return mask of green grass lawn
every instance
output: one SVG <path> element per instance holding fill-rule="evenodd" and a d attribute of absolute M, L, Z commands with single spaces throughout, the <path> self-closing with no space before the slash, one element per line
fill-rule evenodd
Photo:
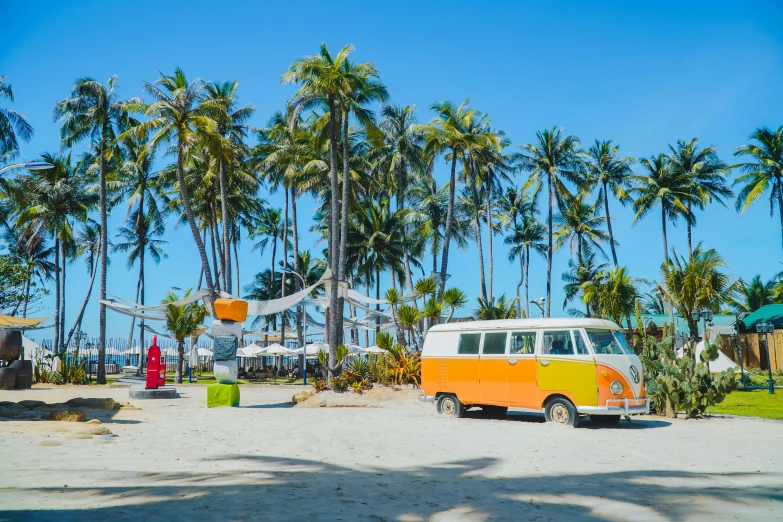
<path fill-rule="evenodd" d="M 770 395 L 767 390 L 738 391 L 731 392 L 719 405 L 708 408 L 707 413 L 734 415 L 783 420 L 783 390 L 775 390 L 775 395 Z"/>

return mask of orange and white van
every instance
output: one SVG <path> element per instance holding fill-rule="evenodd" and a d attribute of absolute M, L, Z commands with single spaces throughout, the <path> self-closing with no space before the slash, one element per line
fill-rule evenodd
<path fill-rule="evenodd" d="M 509 407 L 543 411 L 547 421 L 577 426 L 580 416 L 589 415 L 594 422 L 615 423 L 625 416 L 649 413 L 649 401 L 646 397 L 641 362 L 627 343 L 619 327 L 613 322 L 599 319 L 550 318 L 464 322 L 436 325 L 429 330 L 422 351 L 422 394 L 419 400 L 436 402 L 438 412 L 453 417 L 462 417 L 468 408 L 479 407 L 491 416 L 504 416 Z"/>

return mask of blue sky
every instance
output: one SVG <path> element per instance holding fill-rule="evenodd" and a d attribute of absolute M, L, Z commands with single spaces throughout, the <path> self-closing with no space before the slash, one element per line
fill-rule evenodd
<path fill-rule="evenodd" d="M 531 142 L 536 131 L 557 124 L 589 146 L 596 138 L 617 140 L 624 155 L 642 157 L 665 151 L 671 142 L 697 137 L 703 145 L 715 145 L 724 161 L 732 162 L 731 152 L 757 127 L 783 125 L 783 42 L 783 2 L 459 2 L 331 3 L 327 14 L 323 2 L 272 3 L 246 2 L 39 2 L 3 2 L 4 26 L 0 48 L 0 72 L 13 85 L 16 101 L 12 107 L 27 116 L 37 131 L 32 141 L 21 146 L 24 159 L 59 148 L 58 126 L 52 119 L 53 102 L 67 96 L 76 77 L 89 76 L 102 80 L 118 74 L 120 97 L 140 96 L 142 81 L 155 81 L 159 70 L 168 73 L 180 65 L 189 77 L 210 80 L 241 79 L 240 100 L 258 107 L 252 124 L 260 126 L 295 92 L 293 87 L 280 85 L 279 76 L 295 58 L 316 52 L 321 41 L 335 52 L 344 44 L 355 44 L 355 60 L 376 62 L 395 104 L 417 104 L 422 123 L 432 117 L 428 107 L 435 100 L 471 98 L 471 105 L 489 114 L 495 127 L 506 131 L 515 145 Z M 759 273 L 766 279 L 782 269 L 779 220 L 771 217 L 765 200 L 740 217 L 733 209 L 713 206 L 699 216 L 694 238 L 724 254 L 730 274 L 748 279 Z M 657 279 L 662 252 L 660 222 L 651 217 L 631 227 L 632 212 L 612 202 L 619 260 L 637 277 Z M 169 257 L 156 267 L 148 262 L 147 302 L 157 302 L 170 286 L 195 286 L 200 264 L 188 230 L 171 226 L 166 238 Z M 473 308 L 478 287 L 476 248 L 453 253 L 450 282 L 469 293 Z M 136 269 L 126 269 L 123 255 L 112 255 L 108 291 L 131 299 L 135 291 Z M 507 251 L 499 238 L 496 242 L 495 294 L 514 294 L 519 265 L 507 263 Z M 86 290 L 87 274 L 79 262 L 68 270 L 68 328 Z M 270 254 L 261 255 L 245 240 L 241 253 L 241 282 L 246 285 L 256 271 L 270 267 Z M 566 248 L 555 255 L 553 274 L 553 315 L 563 315 L 560 277 L 570 256 Z M 545 295 L 545 260 L 534 259 L 531 266 L 531 297 Z M 128 319 L 109 313 L 109 336 L 127 336 Z M 685 226 L 669 229 L 670 246 L 686 251 Z M 83 329 L 97 333 L 97 304 L 89 305 Z M 111 215 L 110 230 L 115 231 L 125 215 L 122 207 Z M 303 221 L 304 249 L 314 246 Z M 265 195 L 272 204 L 283 207 L 280 195 Z M 441 164 L 435 174 L 442 183 L 448 174 Z M 305 200 L 300 215 L 308 216 L 313 203 Z"/>

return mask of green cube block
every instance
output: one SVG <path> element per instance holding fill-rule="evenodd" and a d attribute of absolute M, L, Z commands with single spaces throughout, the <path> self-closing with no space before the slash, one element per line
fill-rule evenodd
<path fill-rule="evenodd" d="M 207 388 L 207 405 L 209 408 L 218 407 L 238 407 L 240 400 L 240 393 L 238 384 L 210 384 Z"/>

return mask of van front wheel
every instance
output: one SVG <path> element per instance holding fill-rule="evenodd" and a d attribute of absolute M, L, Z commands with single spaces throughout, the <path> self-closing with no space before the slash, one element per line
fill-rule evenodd
<path fill-rule="evenodd" d="M 547 422 L 552 422 L 558 424 L 572 426 L 576 427 L 579 423 L 579 417 L 576 409 L 570 401 L 564 398 L 557 397 L 548 402 L 545 409 L 545 418 Z"/>
<path fill-rule="evenodd" d="M 454 395 L 443 395 L 438 398 L 437 405 L 437 412 L 452 418 L 462 418 L 465 414 L 466 408 Z"/>

